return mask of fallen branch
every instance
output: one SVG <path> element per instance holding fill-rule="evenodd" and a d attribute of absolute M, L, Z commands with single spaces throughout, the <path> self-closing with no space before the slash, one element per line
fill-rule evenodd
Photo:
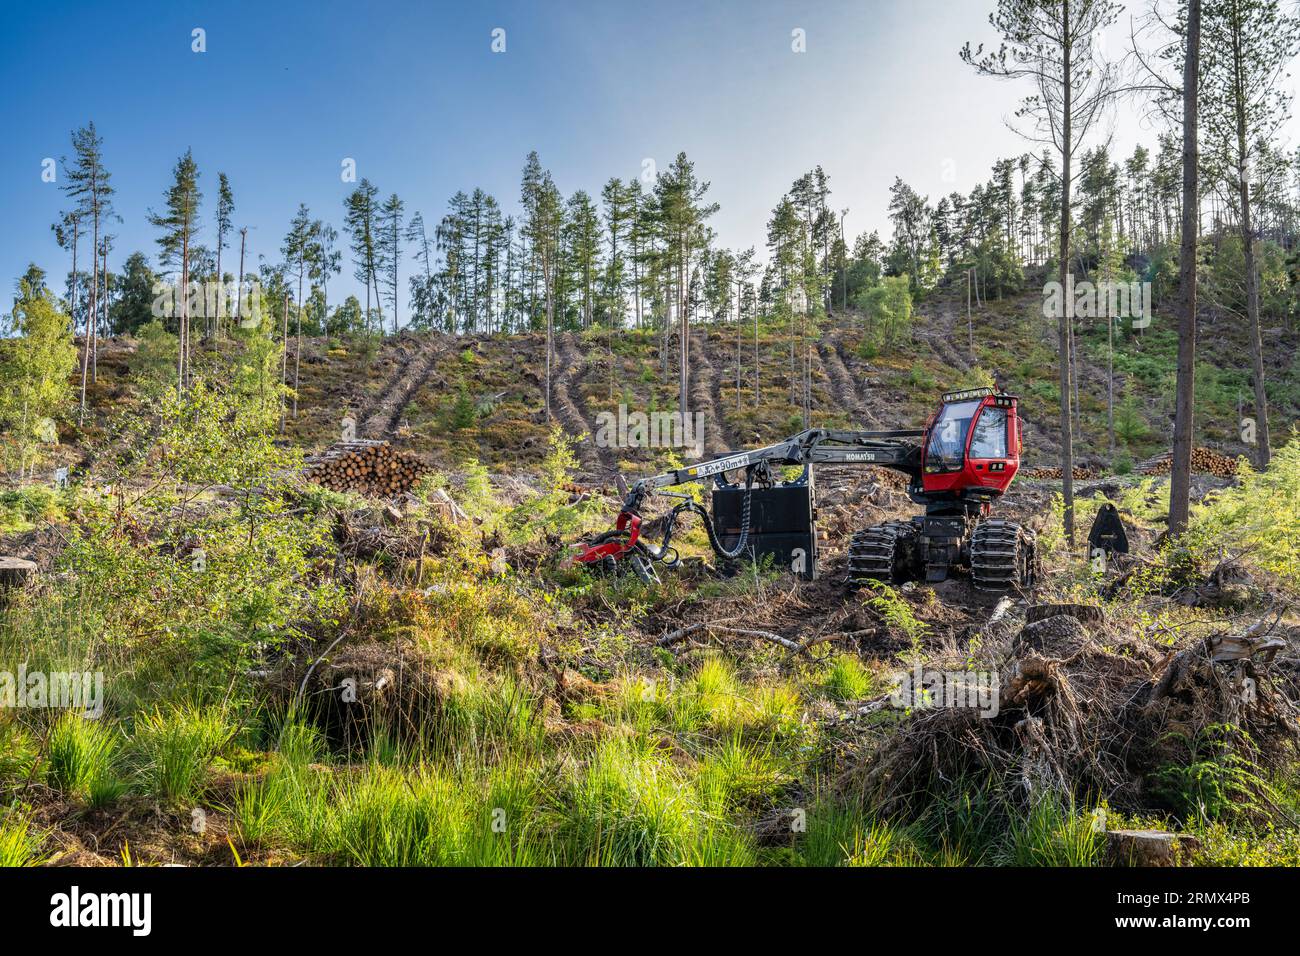
<path fill-rule="evenodd" d="M 656 642 L 657 646 L 666 647 L 679 642 L 694 632 L 704 630 L 760 639 L 776 644 L 795 653 L 804 653 L 807 647 L 772 632 L 766 631 L 734 627 L 717 622 L 697 622 L 662 636 Z"/>
<path fill-rule="evenodd" d="M 1001 620 L 1011 608 L 1014 602 L 1008 596 L 1003 596 L 998 602 L 988 620 L 987 624 L 994 624 Z"/>

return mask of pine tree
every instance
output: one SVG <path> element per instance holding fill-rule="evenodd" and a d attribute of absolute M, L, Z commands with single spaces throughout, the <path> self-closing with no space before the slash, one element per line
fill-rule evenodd
<path fill-rule="evenodd" d="M 790 361 L 792 382 L 795 369 L 795 333 L 794 282 L 799 268 L 802 233 L 797 212 L 788 194 L 779 202 L 767 224 L 767 247 L 771 257 L 770 264 L 776 279 L 776 290 L 779 294 L 776 303 L 777 319 L 786 318 L 790 324 Z"/>
<path fill-rule="evenodd" d="M 298 390 L 301 356 L 303 297 L 303 284 L 308 275 L 312 259 L 316 253 L 323 225 L 320 220 L 312 220 L 307 205 L 301 203 L 292 221 L 281 249 L 287 272 L 296 278 L 295 336 L 296 340 L 294 364 L 294 383 L 292 391 L 292 417 L 296 419 L 298 410 Z"/>
<path fill-rule="evenodd" d="M 156 278 L 145 255 L 140 252 L 134 252 L 125 259 L 119 295 L 111 310 L 110 327 L 114 334 L 135 334 L 146 324 L 153 320 L 152 305 Z"/>
<path fill-rule="evenodd" d="M 961 58 L 983 75 L 1004 79 L 1028 79 L 1036 91 L 1025 99 L 1017 115 L 1030 125 L 1019 130 L 1027 139 L 1048 144 L 1061 157 L 1058 265 L 1060 286 L 1065 289 L 1070 268 L 1071 240 L 1071 187 L 1075 174 L 1071 165 L 1082 141 L 1100 120 L 1118 90 L 1117 69 L 1100 55 L 1099 40 L 1118 15 L 1119 6 L 1111 0 L 999 0 L 989 20 L 1002 40 L 997 52 L 984 53 L 983 44 L 973 50 L 968 42 L 961 51 Z M 1073 450 L 1071 417 L 1073 320 L 1068 296 L 1061 296 L 1066 305 L 1058 322 L 1061 405 L 1061 445 L 1065 535 L 1070 545 L 1074 544 Z"/>
<path fill-rule="evenodd" d="M 1268 405 L 1260 324 L 1259 280 L 1256 259 L 1255 200 L 1251 194 L 1258 182 L 1257 162 L 1289 114 L 1290 96 L 1281 81 L 1286 67 L 1300 48 L 1300 20 L 1282 12 L 1279 0 L 1205 0 L 1203 7 L 1203 71 L 1201 112 L 1206 159 L 1238 226 L 1244 253 L 1244 283 L 1254 391 L 1258 467 L 1266 467 L 1271 455 Z"/>
<path fill-rule="evenodd" d="M 1183 75 L 1183 218 L 1181 228 L 1179 330 L 1174 435 L 1171 470 L 1169 529 L 1172 536 L 1186 531 L 1190 504 L 1191 460 L 1194 432 L 1195 352 L 1197 328 L 1196 310 L 1197 244 L 1199 225 L 1198 98 L 1201 73 L 1200 52 L 1202 13 L 1202 0 L 1189 0 L 1184 24 Z"/>
<path fill-rule="evenodd" d="M 718 210 L 717 204 L 703 202 L 710 183 L 698 179 L 685 153 L 681 151 L 666 172 L 656 177 L 655 196 L 658 209 L 658 221 L 675 290 L 674 305 L 677 316 L 679 340 L 679 414 L 689 414 L 690 327 L 689 316 L 690 308 L 689 285 L 694 255 L 708 247 L 710 234 L 704 223 Z"/>
<path fill-rule="evenodd" d="M 82 223 L 90 223 L 92 235 L 91 254 L 92 263 L 89 308 L 87 313 L 82 363 L 82 377 L 78 422 L 84 422 L 86 406 L 86 385 L 92 361 L 92 355 L 97 349 L 98 295 L 98 256 L 101 223 L 113 215 L 111 176 L 103 166 L 102 141 L 92 121 L 72 133 L 73 160 L 70 165 L 66 157 L 61 161 L 64 168 L 64 190 L 76 203 L 76 215 Z"/>
<path fill-rule="evenodd" d="M 79 240 L 85 231 L 78 213 L 74 211 L 61 213 L 59 222 L 50 225 L 60 249 L 70 250 L 72 259 L 70 276 L 67 284 L 70 315 L 75 323 L 77 315 L 77 288 L 79 280 L 78 263 Z"/>
<path fill-rule="evenodd" d="M 632 219 L 631 196 L 628 188 L 618 178 L 610 178 L 602 189 L 602 201 L 604 208 L 604 221 L 609 240 L 609 254 L 606 260 L 602 284 L 600 313 L 603 321 L 607 321 L 611 329 L 622 325 L 626 310 L 625 292 L 628 234 Z"/>
<path fill-rule="evenodd" d="M 547 422 L 551 421 L 551 397 L 554 342 L 554 270 L 562 217 L 560 196 L 549 171 L 543 171 L 536 151 L 528 153 L 522 177 L 521 199 L 524 215 L 523 231 L 527 237 L 540 268 L 545 302 L 545 386 L 544 405 Z"/>
<path fill-rule="evenodd" d="M 200 173 L 189 149 L 178 160 L 173 171 L 173 182 L 164 195 L 164 213 L 157 214 L 150 210 L 147 221 L 163 231 L 157 242 L 160 249 L 160 265 L 172 267 L 179 277 L 177 298 L 180 304 L 178 326 L 177 393 L 183 393 L 190 380 L 189 357 L 190 350 L 189 281 L 190 249 L 198 230 L 201 195 L 198 183 Z"/>
<path fill-rule="evenodd" d="M 378 212 L 375 201 L 379 190 L 364 177 L 354 190 L 345 199 L 345 229 L 350 236 L 354 267 L 354 277 L 365 285 L 366 293 L 364 325 L 366 332 L 374 331 L 371 307 L 371 289 L 375 289 L 375 300 L 378 305 L 377 260 L 377 246 L 378 238 L 376 225 Z"/>
<path fill-rule="evenodd" d="M 406 241 L 414 246 L 416 260 L 422 268 L 422 272 L 411 275 L 409 279 L 410 326 L 425 329 L 432 328 L 434 319 L 433 294 L 433 263 L 434 247 L 427 233 L 422 214 L 417 210 L 408 222 L 405 234 Z"/>
<path fill-rule="evenodd" d="M 580 308 L 578 322 L 580 328 L 586 329 L 592 326 L 595 303 L 596 282 L 599 266 L 599 220 L 596 208 L 589 195 L 584 190 L 577 190 L 566 204 L 564 233 L 574 275 L 574 285 L 580 292 Z"/>
<path fill-rule="evenodd" d="M 330 276 L 340 274 L 342 269 L 342 253 L 337 247 L 339 235 L 336 229 L 331 225 L 318 220 L 315 225 L 314 236 L 309 248 L 308 260 L 310 264 L 308 276 L 314 289 L 320 287 L 320 315 L 319 330 L 324 334 L 329 334 L 328 323 L 328 284 Z"/>
<path fill-rule="evenodd" d="M 399 269 L 401 257 L 401 241 L 405 205 L 396 193 L 392 193 L 379 209 L 377 218 L 378 238 L 378 260 L 385 279 L 386 296 L 392 311 L 392 333 L 397 334 L 399 323 Z"/>
<path fill-rule="evenodd" d="M 223 292 L 218 298 L 217 333 L 221 335 L 226 311 L 224 291 L 226 281 L 221 266 L 222 254 L 228 243 L 226 238 L 231 228 L 231 219 L 234 209 L 233 195 L 227 175 L 223 172 L 218 172 L 218 194 L 216 212 L 217 238 L 216 251 L 216 278 Z"/>

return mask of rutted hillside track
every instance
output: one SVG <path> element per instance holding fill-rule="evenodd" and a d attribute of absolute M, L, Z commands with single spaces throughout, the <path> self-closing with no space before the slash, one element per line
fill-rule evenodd
<path fill-rule="evenodd" d="M 581 399 L 580 393 L 574 398 L 579 371 L 586 363 L 586 356 L 578 349 L 572 333 L 565 332 L 556 341 L 556 355 L 552 388 L 552 413 L 564 429 L 575 441 L 575 449 L 583 468 L 590 473 L 605 470 L 600 452 L 595 443 L 592 420 L 588 418 L 578 403 Z"/>
<path fill-rule="evenodd" d="M 598 444 L 595 437 L 596 427 L 596 418 L 587 401 L 584 393 L 589 382 L 603 366 L 608 374 L 610 358 L 606 351 L 593 349 L 585 353 L 575 370 L 573 379 L 567 385 L 568 395 L 584 423 L 588 423 L 589 437 L 588 442 L 594 447 L 600 467 L 604 472 L 612 474 L 618 471 L 616 452 L 613 448 Z"/>
<path fill-rule="evenodd" d="M 951 302 L 943 302 L 937 317 L 938 327 L 918 331 L 918 337 L 924 339 L 938 358 L 945 364 L 963 373 L 969 372 L 972 368 L 972 362 L 969 356 L 952 343 L 958 333 L 956 325 L 956 316 Z"/>
<path fill-rule="evenodd" d="M 847 350 L 842 340 L 837 337 L 834 341 L 834 354 L 846 371 L 852 392 L 865 417 L 865 423 L 874 428 L 883 427 L 886 423 L 885 410 L 880 407 L 886 400 L 872 379 L 875 370 L 868 366 L 857 356 Z"/>
<path fill-rule="evenodd" d="M 838 340 L 831 342 L 823 339 L 817 343 L 817 351 L 831 387 L 832 393 L 837 403 L 850 414 L 854 426 L 875 426 L 879 420 L 863 396 L 863 387 L 854 377 L 845 364 L 839 352 L 841 345 Z"/>
<path fill-rule="evenodd" d="M 702 413 L 704 422 L 704 451 L 706 455 L 726 452 L 736 447 L 733 436 L 724 416 L 720 381 L 709 357 L 709 341 L 706 333 L 698 332 L 692 335 L 691 350 L 692 359 L 690 373 L 690 399 L 693 413 Z"/>
<path fill-rule="evenodd" d="M 357 416 L 362 437 L 373 439 L 387 438 L 397 429 L 403 411 L 431 377 L 437 358 L 448 349 L 443 338 L 430 336 L 417 339 L 395 373 L 388 380 L 375 398 L 367 404 Z"/>

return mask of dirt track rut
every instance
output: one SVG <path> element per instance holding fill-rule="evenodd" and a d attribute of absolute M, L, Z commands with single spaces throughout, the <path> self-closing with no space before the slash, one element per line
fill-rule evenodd
<path fill-rule="evenodd" d="M 566 432 L 576 440 L 575 449 L 583 468 L 589 472 L 607 472 L 614 469 L 613 454 L 607 449 L 598 448 L 595 443 L 594 420 L 587 415 L 578 386 L 580 375 L 587 362 L 585 355 L 579 350 L 572 334 L 565 332 L 556 342 L 556 364 L 552 386 L 552 412 Z"/>
<path fill-rule="evenodd" d="M 818 341 L 817 350 L 821 363 L 830 383 L 833 395 L 838 403 L 849 412 L 855 425 L 874 425 L 878 423 L 878 419 L 863 397 L 863 389 L 845 364 L 839 352 L 840 342 Z"/>
<path fill-rule="evenodd" d="M 726 422 L 722 412 L 721 382 L 709 357 L 709 344 L 707 335 L 698 333 L 692 336 L 692 354 L 690 388 L 691 411 L 697 413 L 703 412 L 705 429 L 705 454 L 722 453 L 734 449 L 734 436 Z"/>
<path fill-rule="evenodd" d="M 361 422 L 360 433 L 363 438 L 383 439 L 391 436 L 398 426 L 403 411 L 431 376 L 438 356 L 445 352 L 447 347 L 440 339 L 429 337 L 411 343 L 410 350 L 395 373 L 390 377 L 374 400 L 368 403 L 356 418 Z"/>

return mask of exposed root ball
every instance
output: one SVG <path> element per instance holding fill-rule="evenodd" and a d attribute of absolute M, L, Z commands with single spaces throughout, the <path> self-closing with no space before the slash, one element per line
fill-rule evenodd
<path fill-rule="evenodd" d="M 983 651 L 983 659 L 970 664 L 961 657 L 928 662 L 927 671 L 996 670 L 996 707 L 941 707 L 919 709 L 884 739 L 868 740 L 841 779 L 841 788 L 861 795 L 885 811 L 907 814 L 921 810 L 929 795 L 962 782 L 1004 781 L 1010 794 L 1025 802 L 1044 793 L 1084 800 L 1104 798 L 1116 807 L 1146 808 L 1154 802 L 1148 783 L 1163 767 L 1187 764 L 1205 733 L 1226 725 L 1239 729 L 1245 757 L 1262 766 L 1275 765 L 1294 745 L 1297 735 L 1297 709 L 1273 684 L 1269 660 L 1281 642 L 1264 622 L 1239 634 L 1218 634 L 1167 654 L 1129 636 L 1102 631 L 1102 626 L 1059 613 L 1027 625 L 1007 636 L 993 635 Z"/>

